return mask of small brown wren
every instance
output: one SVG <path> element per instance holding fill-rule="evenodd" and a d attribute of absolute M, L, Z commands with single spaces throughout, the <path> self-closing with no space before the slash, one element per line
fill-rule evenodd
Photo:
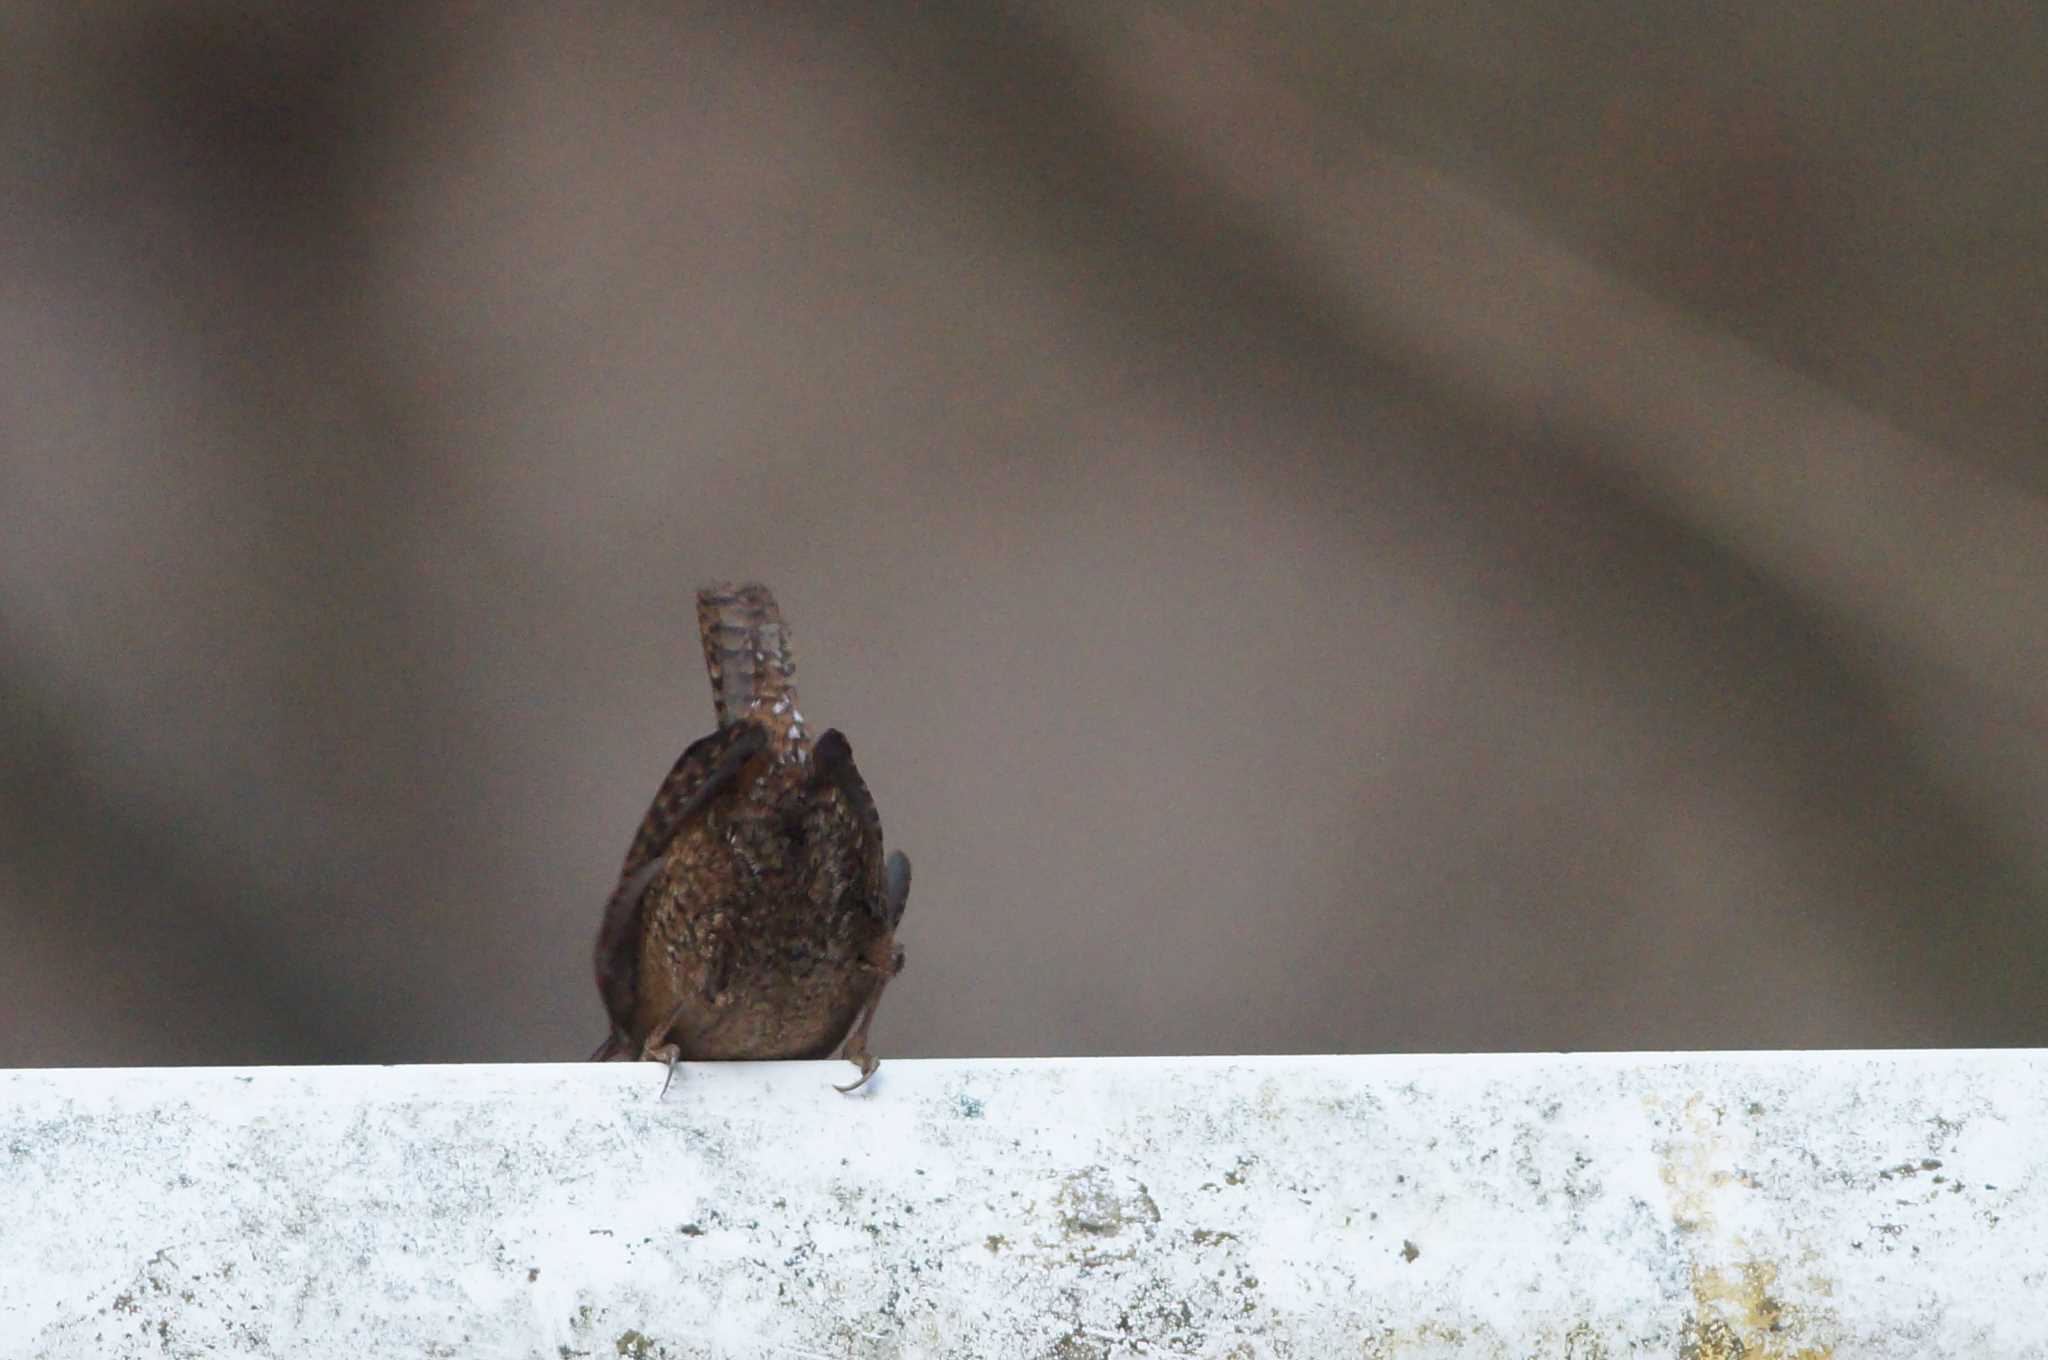
<path fill-rule="evenodd" d="M 879 815 L 843 735 L 830 729 L 812 742 L 797 706 L 790 642 L 775 600 L 765 586 L 719 584 L 698 592 L 698 625 L 717 715 L 717 730 L 688 746 L 660 787 L 629 848 L 595 945 L 596 976 L 612 1030 L 593 1058 L 641 1058 L 668 1062 L 671 1080 L 677 1060 L 823 1059 L 836 1049 L 862 1072 L 843 1092 L 862 1086 L 878 1067 L 867 1037 L 882 991 L 905 963 L 894 936 L 907 902 L 911 865 L 901 851 L 885 856 Z"/>

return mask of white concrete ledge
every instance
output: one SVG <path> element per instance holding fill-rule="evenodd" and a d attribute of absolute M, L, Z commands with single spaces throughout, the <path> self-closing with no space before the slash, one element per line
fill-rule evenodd
<path fill-rule="evenodd" d="M 964 1357 L 1333 1356 L 2048 1357 L 2048 1051 L 1866 1053 L 888 1062 L 868 1092 L 839 1097 L 844 1064 L 686 1066 L 666 1100 L 654 1065 L 0 1072 L 0 1356 Z"/>

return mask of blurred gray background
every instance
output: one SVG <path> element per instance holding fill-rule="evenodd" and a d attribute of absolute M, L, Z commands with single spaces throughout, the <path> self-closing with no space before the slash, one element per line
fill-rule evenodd
<path fill-rule="evenodd" d="M 893 841 L 918 862 L 901 978 L 875 1029 L 885 1056 L 2048 1043 L 2048 506 L 2039 454 L 2048 406 L 2048 20 L 2029 6 L 1095 6 L 298 6 L 179 2 L 10 6 L 0 24 L 0 1065 L 579 1059 L 603 1034 L 588 948 L 620 855 L 660 776 L 712 717 L 692 628 L 693 588 L 716 577 L 770 582 L 794 626 L 807 716 L 850 734 Z"/>

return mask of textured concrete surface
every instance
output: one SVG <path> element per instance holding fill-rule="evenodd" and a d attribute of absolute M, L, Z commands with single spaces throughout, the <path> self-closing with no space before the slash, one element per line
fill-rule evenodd
<path fill-rule="evenodd" d="M 0 1355 L 13 1356 L 1226 1356 L 2048 1356 L 2048 1052 L 1932 1052 L 888 1062 L 870 1091 L 841 1098 L 838 1063 L 687 1067 L 664 1099 L 659 1068 L 637 1065 L 0 1072 Z"/>

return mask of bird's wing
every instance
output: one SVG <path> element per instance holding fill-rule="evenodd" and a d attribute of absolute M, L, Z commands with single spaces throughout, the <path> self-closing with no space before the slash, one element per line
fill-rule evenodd
<path fill-rule="evenodd" d="M 675 837 L 720 793 L 733 784 L 748 761 L 767 748 L 767 734 L 755 723 L 742 722 L 721 728 L 688 747 L 660 786 L 630 845 L 615 890 L 607 903 L 594 951 L 597 982 L 613 1027 L 612 1035 L 598 1054 L 608 1057 L 623 1041 L 634 1014 L 643 899 Z"/>

